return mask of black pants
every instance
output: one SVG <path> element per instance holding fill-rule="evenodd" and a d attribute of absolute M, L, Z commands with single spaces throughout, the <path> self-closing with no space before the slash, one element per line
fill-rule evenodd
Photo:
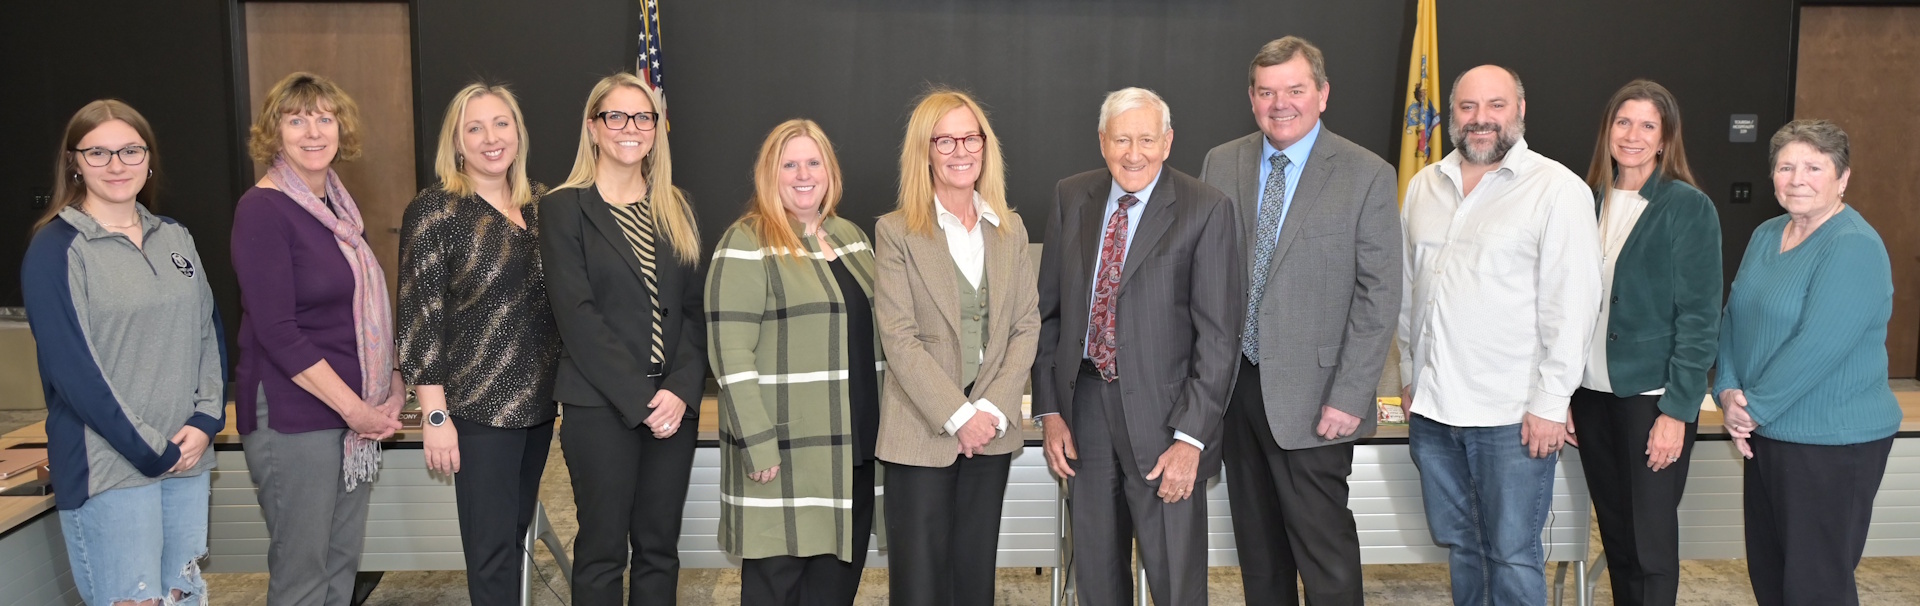
<path fill-rule="evenodd" d="M 1649 433 L 1662 413 L 1658 407 L 1659 396 L 1620 396 L 1579 388 L 1571 399 L 1570 412 L 1580 442 L 1578 447 L 1608 565 L 1615 605 L 1624 606 L 1672 606 L 1677 600 L 1680 570 L 1677 508 L 1686 488 L 1697 423 L 1688 423 L 1679 459 L 1657 473 L 1648 468 Z"/>
<path fill-rule="evenodd" d="M 1875 497 L 1884 474 L 1893 442 L 1892 436 L 1871 442 L 1841 446 L 1804 445 L 1755 436 L 1751 441 L 1753 458 L 1746 463 L 1744 478 L 1745 535 L 1749 576 L 1759 606 L 1822 604 L 1856 606 L 1859 602 L 1854 572 L 1864 552 Z"/>
<path fill-rule="evenodd" d="M 872 531 L 876 461 L 868 461 L 854 468 L 852 544 L 853 560 L 845 563 L 832 554 L 803 557 L 783 556 L 744 559 L 742 563 L 741 606 L 846 606 L 854 603 L 865 566 Z M 781 474 L 794 471 L 783 468 Z"/>
<path fill-rule="evenodd" d="M 886 530 L 888 534 L 890 603 L 903 605 L 946 606 L 990 606 L 994 603 L 996 552 L 1012 454 L 959 457 L 948 467 L 937 468 L 887 464 Z"/>
<path fill-rule="evenodd" d="M 561 443 L 572 481 L 579 529 L 573 548 L 572 598 L 574 606 L 613 606 L 621 603 L 623 574 L 632 566 L 628 605 L 676 603 L 679 568 L 678 544 L 696 441 L 696 417 L 688 416 L 673 436 L 661 441 L 644 424 L 630 430 L 616 410 L 610 407 L 563 405 Z"/>
<path fill-rule="evenodd" d="M 1223 443 L 1230 508 L 1247 604 L 1299 604 L 1302 584 L 1310 606 L 1360 605 L 1364 602 L 1360 549 L 1355 519 L 1348 502 L 1354 447 L 1353 442 L 1294 450 L 1280 449 L 1272 434 L 1261 391 L 1259 369 L 1243 358 L 1228 408 Z"/>
<path fill-rule="evenodd" d="M 458 418 L 451 419 L 459 438 L 460 471 L 455 474 L 455 493 L 470 599 L 476 606 L 519 604 L 523 542 L 538 500 L 541 478 L 548 458 L 554 425 L 550 422 L 524 429 L 502 429 Z"/>

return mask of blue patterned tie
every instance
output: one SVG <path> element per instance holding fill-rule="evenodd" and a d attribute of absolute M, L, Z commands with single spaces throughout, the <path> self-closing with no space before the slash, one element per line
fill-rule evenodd
<path fill-rule="evenodd" d="M 1268 277 L 1268 268 L 1277 244 L 1277 237 L 1280 227 L 1286 192 L 1285 171 L 1291 162 L 1285 154 L 1277 153 L 1270 158 L 1271 170 L 1262 193 L 1254 245 L 1247 305 L 1241 340 L 1241 350 L 1246 357 L 1257 364 L 1259 360 L 1258 312 Z"/>

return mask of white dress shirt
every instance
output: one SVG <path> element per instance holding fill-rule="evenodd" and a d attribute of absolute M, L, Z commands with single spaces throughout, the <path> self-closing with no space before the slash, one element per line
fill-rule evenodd
<path fill-rule="evenodd" d="M 1446 425 L 1490 427 L 1521 423 L 1526 412 L 1557 423 L 1565 420 L 1568 401 L 1582 379 L 1601 296 L 1601 251 L 1591 192 L 1581 179 L 1562 165 L 1530 150 L 1523 139 L 1512 148 L 1498 167 L 1485 174 L 1470 194 L 1462 190 L 1462 160 L 1457 150 L 1417 174 L 1409 183 L 1402 211 L 1406 242 L 1403 300 L 1398 333 L 1403 385 L 1413 387 L 1413 412 Z"/>
<path fill-rule="evenodd" d="M 985 259 L 985 246 L 982 222 L 998 227 L 1000 219 L 979 194 L 974 191 L 972 203 L 977 217 L 972 229 L 967 229 L 961 219 L 935 200 L 936 222 L 945 236 L 950 254 L 965 279 L 977 289 L 982 285 Z M 944 425 L 946 432 L 952 436 L 976 414 L 983 411 L 993 416 L 996 421 L 996 437 L 1004 436 L 1008 426 L 1008 419 L 993 403 L 983 398 L 972 402 L 964 402 Z M 984 362 L 984 348 L 979 354 Z"/>
<path fill-rule="evenodd" d="M 1610 189 L 1609 197 L 1602 207 L 1599 230 L 1603 249 L 1601 302 L 1591 342 L 1591 348 L 1582 387 L 1602 393 L 1613 393 L 1607 365 L 1607 335 L 1616 262 L 1632 230 L 1649 203 L 1633 190 Z M 1664 395 L 1665 388 L 1657 388 L 1639 395 Z"/>

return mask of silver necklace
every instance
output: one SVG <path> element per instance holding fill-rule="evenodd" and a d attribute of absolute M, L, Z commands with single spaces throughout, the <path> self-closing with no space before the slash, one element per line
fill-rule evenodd
<path fill-rule="evenodd" d="M 106 223 L 93 215 L 83 207 L 80 207 L 80 211 L 95 221 L 102 226 L 111 229 L 130 229 L 139 225 L 141 221 L 136 212 L 133 222 L 123 225 L 118 225 Z"/>

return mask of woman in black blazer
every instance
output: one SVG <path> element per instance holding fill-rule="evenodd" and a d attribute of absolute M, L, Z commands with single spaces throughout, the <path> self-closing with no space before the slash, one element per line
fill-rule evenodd
<path fill-rule="evenodd" d="M 621 579 L 632 552 L 631 601 L 674 603 L 679 567 L 677 548 L 695 443 L 697 414 L 706 371 L 700 247 L 692 213 L 684 193 L 673 186 L 666 129 L 657 129 L 662 102 L 657 92 L 640 78 L 624 73 L 601 79 L 588 98 L 576 160 L 569 179 L 541 201 L 541 248 L 549 296 L 563 343 L 553 394 L 562 405 L 561 444 L 571 476 L 580 527 L 573 554 L 572 596 L 574 605 L 613 605 L 622 602 Z"/>

